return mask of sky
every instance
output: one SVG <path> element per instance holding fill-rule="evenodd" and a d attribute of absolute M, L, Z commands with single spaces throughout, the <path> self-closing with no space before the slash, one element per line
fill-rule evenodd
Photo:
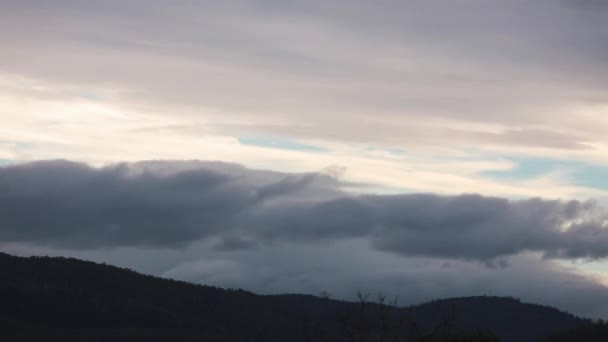
<path fill-rule="evenodd" d="M 597 0 L 499 0 L 201 1 L 152 1 L 0 0 L 0 250 L 23 255 L 41 254 L 73 256 L 132 268 L 142 272 L 218 286 L 244 288 L 259 293 L 328 293 L 347 300 L 363 289 L 400 296 L 402 305 L 443 297 L 484 294 L 513 296 L 587 316 L 608 318 L 608 290 L 608 68 L 608 2 Z"/>

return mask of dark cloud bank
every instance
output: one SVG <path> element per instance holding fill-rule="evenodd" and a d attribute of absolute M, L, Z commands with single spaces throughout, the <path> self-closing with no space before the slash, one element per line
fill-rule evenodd
<path fill-rule="evenodd" d="M 608 307 L 594 302 L 593 298 L 608 294 L 603 286 L 556 261 L 570 259 L 596 259 L 608 256 L 608 231 L 602 209 L 593 202 L 566 201 L 537 199 L 513 200 L 475 195 L 439 196 L 430 194 L 374 195 L 354 194 L 341 190 L 341 181 L 322 173 L 292 174 L 247 169 L 237 165 L 212 162 L 143 162 L 95 168 L 67 161 L 45 161 L 0 168 L 0 248 L 27 253 L 62 253 L 81 257 L 107 260 L 153 273 L 220 285 L 249 287 L 264 292 L 299 291 L 312 293 L 325 287 L 347 296 L 346 286 L 383 289 L 398 292 L 411 302 L 435 296 L 471 294 L 493 291 L 498 294 L 514 294 L 592 315 L 607 315 Z"/>
<path fill-rule="evenodd" d="M 383 195 L 356 195 L 341 191 L 339 181 L 325 174 L 290 174 L 249 170 L 233 164 L 197 162 L 145 162 L 97 168 L 65 161 L 48 161 L 7 167 L 0 170 L 0 240 L 15 242 L 29 242 L 53 246 L 76 248 L 131 246 L 181 247 L 191 242 L 216 237 L 223 238 L 223 248 L 237 249 L 275 242 L 316 241 L 364 237 L 376 248 L 408 256 L 441 257 L 486 261 L 527 251 L 541 252 L 547 258 L 602 258 L 608 256 L 608 235 L 603 216 L 593 202 L 565 201 L 534 199 L 514 201 L 476 195 L 440 196 L 429 194 Z"/>

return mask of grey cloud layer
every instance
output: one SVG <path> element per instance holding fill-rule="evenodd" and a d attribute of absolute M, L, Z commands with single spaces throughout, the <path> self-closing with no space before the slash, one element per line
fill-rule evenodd
<path fill-rule="evenodd" d="M 539 252 L 550 258 L 602 258 L 608 256 L 608 231 L 603 213 L 593 202 L 555 201 L 536 199 L 513 201 L 476 195 L 440 196 L 425 194 L 385 195 L 356 195 L 340 191 L 340 181 L 324 174 L 290 174 L 246 169 L 237 165 L 211 162 L 144 162 L 96 168 L 65 161 L 47 161 L 0 168 L 0 242 L 20 242 L 81 249 L 119 246 L 182 247 L 196 241 L 220 241 L 216 250 L 237 250 L 277 243 L 332 241 L 355 238 L 367 240 L 376 249 L 403 255 L 476 260 L 487 262 L 526 251 Z"/>
<path fill-rule="evenodd" d="M 285 4 L 271 1 L 238 1 L 225 4 L 184 1 L 168 7 L 153 1 L 105 1 L 101 4 L 62 0 L 49 5 L 47 1 L 9 1 L 0 5 L 0 19 L 3 23 L 0 40 L 5 47 L 1 71 L 64 85 L 71 90 L 121 89 L 112 99 L 128 108 L 201 117 L 201 108 L 219 109 L 221 116 L 206 113 L 203 122 L 247 123 L 246 131 L 392 144 L 423 144 L 453 142 L 472 144 L 480 142 L 503 146 L 512 144 L 559 149 L 580 149 L 585 141 L 602 139 L 604 128 L 583 120 L 562 120 L 557 113 L 579 105 L 607 103 L 608 75 L 605 70 L 608 9 L 597 1 L 456 1 L 291 1 Z M 500 125 L 505 131 L 480 131 L 475 128 L 425 125 L 429 116 L 437 120 Z M 242 126 L 223 125 L 217 129 L 229 134 L 243 134 Z M 370 123 L 382 134 L 368 134 Z"/>

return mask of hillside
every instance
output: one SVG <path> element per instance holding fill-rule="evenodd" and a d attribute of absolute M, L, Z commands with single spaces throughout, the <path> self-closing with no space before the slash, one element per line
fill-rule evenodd
<path fill-rule="evenodd" d="M 438 300 L 410 308 L 412 315 L 420 322 L 424 322 L 428 327 L 430 321 L 437 325 L 438 317 L 446 313 L 451 319 L 453 325 L 465 330 L 481 329 L 494 332 L 505 341 L 529 341 L 546 336 L 557 330 L 568 330 L 584 325 L 590 322 L 551 307 L 520 302 L 514 298 L 479 296 L 475 297 L 457 298 Z"/>
<path fill-rule="evenodd" d="M 594 322 L 594 325 L 586 325 L 570 330 L 554 334 L 545 338 L 543 338 L 538 342 L 567 342 L 574 341 L 597 342 L 603 342 L 608 341 L 608 323 L 604 321 Z"/>
<path fill-rule="evenodd" d="M 11 341 L 43 341 L 51 340 L 74 341 L 244 341 L 340 341 L 352 337 L 359 341 L 406 336 L 421 340 L 432 335 L 461 336 L 467 332 L 469 340 L 493 340 L 485 336 L 473 339 L 469 333 L 476 331 L 494 332 L 505 341 L 531 341 L 543 336 L 586 325 L 587 321 L 549 307 L 522 303 L 512 298 L 476 297 L 441 300 L 407 308 L 393 308 L 385 305 L 352 303 L 301 295 L 260 296 L 246 291 L 222 289 L 144 275 L 126 269 L 74 259 L 41 257 L 22 258 L 0 253 L 0 266 L 2 273 L 0 280 L 0 320 L 5 336 Z"/>

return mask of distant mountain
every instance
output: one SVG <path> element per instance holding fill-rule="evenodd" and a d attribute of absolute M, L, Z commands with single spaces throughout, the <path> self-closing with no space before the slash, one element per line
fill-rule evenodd
<path fill-rule="evenodd" d="M 549 307 L 522 303 L 516 299 L 485 296 L 439 300 L 405 309 L 364 301 L 353 303 L 305 295 L 263 296 L 240 290 L 229 290 L 144 275 L 122 268 L 69 258 L 32 257 L 26 258 L 0 253 L 0 341 L 218 341 L 391 341 L 397 337 L 409 336 L 410 340 L 425 341 L 495 341 L 494 333 L 504 341 L 533 341 L 541 337 L 589 325 L 588 321 Z"/>
<path fill-rule="evenodd" d="M 547 306 L 523 303 L 514 298 L 502 297 L 479 296 L 475 297 L 457 298 L 438 300 L 410 308 L 412 314 L 419 322 L 423 322 L 427 326 L 437 323 L 438 317 L 447 313 L 452 317 L 452 324 L 465 331 L 479 329 L 495 332 L 504 341 L 532 341 L 561 330 L 566 330 L 587 325 L 589 321 Z"/>

